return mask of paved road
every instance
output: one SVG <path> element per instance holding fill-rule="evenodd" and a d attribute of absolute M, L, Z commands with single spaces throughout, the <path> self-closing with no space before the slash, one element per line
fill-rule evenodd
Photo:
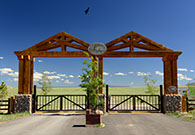
<path fill-rule="evenodd" d="M 85 124 L 85 115 L 81 114 L 74 115 L 70 114 L 37 114 L 28 116 L 21 118 L 8 122 L 0 124 L 0 135 L 195 135 L 195 122 L 189 122 L 183 121 L 177 118 L 161 114 L 111 114 L 103 118 L 103 122 L 106 126 L 104 128 L 84 127 L 78 127 Z M 72 127 L 75 125 L 77 127 Z"/>

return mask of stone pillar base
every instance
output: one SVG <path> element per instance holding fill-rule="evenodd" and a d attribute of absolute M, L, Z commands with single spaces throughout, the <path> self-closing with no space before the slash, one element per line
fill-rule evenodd
<path fill-rule="evenodd" d="M 180 112 L 178 113 L 182 112 L 182 99 L 180 95 L 170 95 L 166 94 L 168 95 L 164 95 L 164 109 L 165 113 L 167 113 Z"/>
<path fill-rule="evenodd" d="M 14 108 L 14 113 L 19 113 L 28 112 L 32 113 L 32 95 L 30 94 L 18 94 L 20 95 L 15 95 Z"/>

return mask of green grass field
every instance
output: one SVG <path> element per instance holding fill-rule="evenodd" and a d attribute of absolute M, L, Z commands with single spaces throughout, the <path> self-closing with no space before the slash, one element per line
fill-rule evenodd
<path fill-rule="evenodd" d="M 145 91 L 146 93 L 147 88 L 145 87 L 109 87 L 109 95 L 118 94 L 124 95 L 128 94 L 131 95 L 146 94 Z M 77 87 L 67 87 L 63 88 L 54 88 L 47 94 L 50 95 L 69 95 L 74 94 L 72 95 L 77 94 L 86 94 L 86 93 L 83 88 Z M 13 96 L 17 94 L 17 88 L 10 88 L 12 89 L 8 89 L 9 93 L 10 93 L 9 96 Z M 37 89 L 37 95 L 42 95 L 41 89 Z M 106 94 L 106 90 L 105 87 L 103 91 L 104 93 L 105 94 Z M 159 92 L 155 93 L 158 95 L 160 94 L 160 90 L 159 88 Z"/>

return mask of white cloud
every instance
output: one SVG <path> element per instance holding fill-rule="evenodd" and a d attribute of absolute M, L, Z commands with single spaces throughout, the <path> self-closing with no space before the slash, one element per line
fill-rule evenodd
<path fill-rule="evenodd" d="M 69 80 L 65 80 L 66 81 L 63 83 L 72 84 L 75 82 L 70 82 Z"/>
<path fill-rule="evenodd" d="M 18 78 L 13 78 L 13 81 L 18 81 Z"/>
<path fill-rule="evenodd" d="M 181 74 L 177 74 L 178 78 L 178 80 L 184 80 L 191 81 L 192 79 L 187 77 L 186 75 Z"/>
<path fill-rule="evenodd" d="M 36 71 L 33 75 L 33 80 L 36 81 L 40 81 L 38 80 L 42 78 L 42 74 L 37 72 Z"/>
<path fill-rule="evenodd" d="M 9 73 L 7 74 L 14 77 L 18 77 L 19 73 L 17 72 L 12 73 L 14 72 Z"/>
<path fill-rule="evenodd" d="M 194 72 L 194 70 L 190 70 L 190 72 Z"/>
<path fill-rule="evenodd" d="M 182 74 L 178 73 L 177 76 L 180 77 L 185 76 Z"/>
<path fill-rule="evenodd" d="M 64 77 L 67 78 L 68 78 L 68 76 Z"/>
<path fill-rule="evenodd" d="M 137 76 L 143 76 L 150 75 L 149 71 L 148 73 L 137 72 Z"/>
<path fill-rule="evenodd" d="M 65 80 L 63 79 L 62 77 L 61 81 Z"/>
<path fill-rule="evenodd" d="M 74 78 L 74 76 L 73 75 L 69 75 L 70 78 Z"/>
<path fill-rule="evenodd" d="M 57 83 L 60 83 L 58 82 L 60 81 L 56 80 Z"/>
<path fill-rule="evenodd" d="M 133 85 L 134 83 L 135 82 L 131 82 L 130 85 Z"/>
<path fill-rule="evenodd" d="M 38 60 L 38 62 L 44 62 L 42 60 Z"/>
<path fill-rule="evenodd" d="M 189 71 L 185 68 L 179 68 L 178 71 Z"/>
<path fill-rule="evenodd" d="M 10 68 L 4 68 L 0 69 L 1 74 L 7 74 L 11 72 L 12 72 L 14 71 Z"/>
<path fill-rule="evenodd" d="M 105 72 L 103 72 L 103 75 L 109 75 L 109 73 Z"/>
<path fill-rule="evenodd" d="M 0 57 L 0 59 L 4 59 L 4 57 Z"/>
<path fill-rule="evenodd" d="M 129 74 L 133 74 L 135 72 L 128 72 Z"/>
<path fill-rule="evenodd" d="M 53 72 L 45 71 L 42 73 L 49 74 L 55 74 L 57 72 Z"/>
<path fill-rule="evenodd" d="M 82 75 L 78 75 L 77 78 L 80 78 L 81 76 Z"/>
<path fill-rule="evenodd" d="M 62 79 L 58 76 L 48 76 L 49 79 Z"/>
<path fill-rule="evenodd" d="M 120 72 L 117 73 L 114 74 L 117 75 L 123 75 L 121 76 L 128 75 Z"/>
<path fill-rule="evenodd" d="M 185 80 L 191 81 L 193 79 L 185 77 Z"/>
<path fill-rule="evenodd" d="M 58 76 L 65 77 L 67 75 L 65 74 L 57 74 Z"/>
<path fill-rule="evenodd" d="M 163 76 L 164 73 L 159 72 L 161 71 L 157 71 L 154 73 L 160 75 L 158 76 Z"/>

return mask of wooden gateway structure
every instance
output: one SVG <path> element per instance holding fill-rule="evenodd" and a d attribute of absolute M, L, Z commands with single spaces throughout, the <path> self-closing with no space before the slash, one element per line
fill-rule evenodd
<path fill-rule="evenodd" d="M 103 58 L 112 57 L 112 58 L 125 57 L 125 58 L 132 57 L 161 57 L 163 62 L 164 76 L 164 94 L 172 94 L 168 90 L 168 86 L 174 86 L 178 87 L 177 78 L 177 61 L 178 57 L 183 51 L 174 51 L 164 46 L 145 37 L 135 32 L 132 31 L 124 35 L 105 44 L 107 48 L 106 52 L 104 54 L 95 56 L 91 54 L 93 56 L 98 59 L 99 69 L 99 73 L 103 78 Z M 35 57 L 86 57 L 83 51 L 89 52 L 88 48 L 90 44 L 75 37 L 65 32 L 61 32 L 37 44 L 22 51 L 14 51 L 15 55 L 17 55 L 19 62 L 19 78 L 18 93 L 23 94 L 32 94 L 33 84 L 33 65 Z M 78 49 L 78 51 L 67 51 L 67 47 Z M 50 51 L 57 48 L 61 48 L 61 51 Z M 129 51 L 119 51 L 125 48 L 129 48 Z M 138 51 L 134 50 L 136 48 L 144 50 L 142 51 Z M 98 92 L 101 94 L 104 92 L 102 90 Z M 178 94 L 177 90 L 174 94 Z"/>

